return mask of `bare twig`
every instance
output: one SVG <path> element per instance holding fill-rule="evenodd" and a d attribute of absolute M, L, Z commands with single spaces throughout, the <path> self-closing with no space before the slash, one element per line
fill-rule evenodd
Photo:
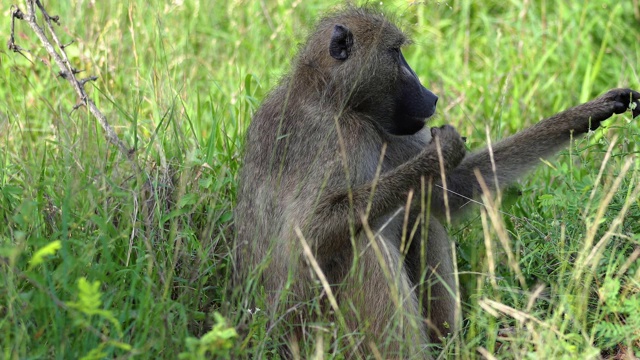
<path fill-rule="evenodd" d="M 27 9 L 26 14 L 19 9 L 17 5 L 12 5 L 11 10 L 12 21 L 11 34 L 8 43 L 8 48 L 12 51 L 20 53 L 24 56 L 22 52 L 27 51 L 15 44 L 14 29 L 14 24 L 16 19 L 25 21 L 35 33 L 43 45 L 47 52 L 54 60 L 61 71 L 57 74 L 62 78 L 67 80 L 71 84 L 79 98 L 79 102 L 73 107 L 72 112 L 84 105 L 95 118 L 103 128 L 107 141 L 116 146 L 121 153 L 130 161 L 136 170 L 140 170 L 135 158 L 135 149 L 130 149 L 118 136 L 113 128 L 109 123 L 106 117 L 88 96 L 84 87 L 87 82 L 96 80 L 97 76 L 91 76 L 79 80 L 76 76 L 80 71 L 72 67 L 65 51 L 66 47 L 73 43 L 73 41 L 66 44 L 62 43 L 54 31 L 53 23 L 60 25 L 60 16 L 50 16 L 42 4 L 40 0 L 26 0 L 26 5 Z M 36 17 L 36 5 L 41 12 L 44 20 L 45 26 L 49 33 L 53 43 L 49 39 L 45 33 L 44 29 L 38 24 Z"/>
<path fill-rule="evenodd" d="M 43 14 L 46 22 L 47 22 L 50 27 L 51 27 L 51 21 L 55 22 L 60 27 L 59 16 L 56 16 L 58 15 L 52 17 L 48 14 L 46 10 L 42 4 L 40 0 L 35 0 L 36 5 L 37 5 Z"/>
<path fill-rule="evenodd" d="M 17 6 L 13 5 L 10 8 L 12 20 L 11 25 L 10 37 L 7 43 L 7 46 L 10 51 L 16 52 L 20 54 L 24 57 L 28 59 L 23 52 L 28 51 L 18 46 L 15 42 L 15 19 L 22 20 L 24 19 L 24 14 Z"/>

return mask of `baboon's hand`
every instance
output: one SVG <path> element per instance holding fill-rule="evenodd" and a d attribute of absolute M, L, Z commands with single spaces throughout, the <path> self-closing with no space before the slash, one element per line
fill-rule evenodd
<path fill-rule="evenodd" d="M 636 91 L 629 89 L 623 89 L 619 88 L 617 89 L 613 89 L 609 91 L 600 98 L 603 100 L 609 102 L 612 106 L 613 114 L 620 114 L 626 112 L 630 108 L 630 104 L 634 104 L 636 105 L 631 105 L 632 109 L 632 117 L 640 116 L 640 93 Z"/>
<path fill-rule="evenodd" d="M 575 108 L 578 112 L 578 116 L 572 118 L 576 121 L 572 128 L 580 133 L 597 129 L 602 121 L 606 120 L 615 114 L 620 114 L 629 110 L 631 104 L 633 118 L 640 115 L 640 93 L 630 89 L 617 88 L 610 90 L 603 95 L 587 103 Z"/>
<path fill-rule="evenodd" d="M 631 103 L 633 117 L 640 115 L 640 94 L 639 92 L 629 89 L 618 88 L 610 90 L 600 97 L 584 105 L 590 106 L 590 119 L 589 129 L 594 130 L 600 126 L 600 122 L 606 120 L 614 114 L 621 114 L 625 112 L 629 109 Z"/>
<path fill-rule="evenodd" d="M 466 154 L 466 148 L 463 139 L 454 127 L 449 125 L 444 125 L 438 128 L 430 128 L 432 137 L 429 151 L 437 151 L 436 146 L 437 146 L 436 139 L 438 139 L 438 143 L 441 148 L 445 167 L 447 170 L 452 169 L 458 166 Z"/>

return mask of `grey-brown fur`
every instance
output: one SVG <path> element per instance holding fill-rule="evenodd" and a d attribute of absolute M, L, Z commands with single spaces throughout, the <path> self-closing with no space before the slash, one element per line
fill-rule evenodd
<path fill-rule="evenodd" d="M 316 337 L 308 323 L 318 320 L 335 321 L 317 276 L 303 253 L 301 241 L 295 230 L 300 229 L 336 296 L 354 342 L 343 339 L 337 346 L 357 344 L 357 355 L 370 355 L 371 343 L 387 358 L 429 357 L 427 346 L 437 333 L 445 334 L 455 329 L 455 278 L 449 240 L 440 222 L 445 212 L 443 193 L 439 187 L 441 176 L 439 157 L 432 135 L 438 138 L 446 172 L 449 209 L 453 215 L 480 190 L 474 171 L 478 168 L 491 188 L 507 185 L 538 163 L 540 157 L 548 157 L 567 145 L 571 137 L 595 128 L 612 114 L 625 112 L 631 99 L 638 101 L 640 94 L 627 89 L 615 89 L 592 101 L 553 116 L 492 146 L 497 170 L 494 175 L 487 149 L 466 155 L 462 139 L 452 127 L 426 128 L 410 134 L 396 128 L 402 115 L 396 105 L 399 89 L 396 85 L 403 76 L 389 50 L 404 42 L 406 37 L 393 25 L 373 10 L 350 8 L 322 20 L 298 56 L 291 72 L 267 98 L 255 115 L 248 131 L 236 211 L 237 244 L 234 270 L 237 282 L 248 291 L 264 290 L 268 300 L 267 313 L 275 324 L 290 325 L 283 331 L 289 342 Z M 408 234 L 415 228 L 414 237 L 404 236 L 406 196 L 412 190 L 414 199 L 408 219 Z M 363 217 L 366 213 L 367 225 L 376 233 L 375 244 L 382 252 L 384 260 L 381 266 L 371 239 L 365 235 Z M 329 43 L 346 28 L 354 37 L 337 43 L 338 49 L 329 51 Z M 392 301 L 395 291 L 402 299 L 402 310 Z M 431 207 L 423 210 L 420 199 L 431 199 Z M 436 329 L 428 329 L 423 319 L 426 315 Z M 427 194 L 419 193 L 423 186 L 432 190 Z M 418 112 L 425 111 L 423 104 L 417 104 Z M 389 270 L 394 281 L 387 281 Z M 425 299 L 421 308 L 419 299 Z"/>

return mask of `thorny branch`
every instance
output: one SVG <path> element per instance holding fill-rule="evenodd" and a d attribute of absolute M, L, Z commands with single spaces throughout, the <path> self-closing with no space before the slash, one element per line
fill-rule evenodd
<path fill-rule="evenodd" d="M 138 164 L 135 150 L 128 147 L 117 135 L 105 116 L 88 96 L 84 87 L 86 83 L 97 80 L 97 76 L 90 76 L 79 79 L 75 76 L 82 71 L 73 68 L 64 49 L 73 43 L 73 40 L 63 45 L 54 31 L 53 23 L 60 25 L 60 16 L 50 16 L 42 4 L 42 0 L 26 0 L 26 14 L 16 5 L 11 5 L 11 14 L 12 20 L 10 37 L 7 45 L 10 51 L 16 52 L 28 59 L 25 55 L 28 51 L 15 43 L 15 20 L 24 20 L 35 33 L 48 53 L 54 60 L 60 70 L 57 75 L 68 81 L 74 89 L 79 99 L 78 103 L 73 107 L 72 112 L 83 106 L 95 117 L 103 129 L 104 135 L 108 142 L 115 146 L 129 162 L 136 173 L 128 179 L 141 176 L 144 183 L 140 193 L 142 205 L 142 220 L 146 224 L 147 234 L 140 233 L 155 264 L 156 262 L 153 247 L 149 239 L 153 237 L 152 232 L 156 207 L 159 202 L 167 207 L 172 191 L 173 185 L 158 187 L 154 186 L 148 175 Z M 44 22 L 43 28 L 38 23 L 36 17 L 36 5 L 40 11 Z M 171 176 L 168 170 L 163 169 L 163 181 L 171 183 Z M 165 277 L 162 269 L 158 269 L 162 285 L 165 286 Z M 48 32 L 52 41 L 46 36 L 44 26 Z M 136 211 L 134 215 L 134 222 L 138 220 Z"/>
<path fill-rule="evenodd" d="M 27 51 L 16 44 L 15 43 L 15 19 L 22 20 L 24 19 L 24 14 L 17 6 L 13 5 L 10 8 L 10 10 L 12 19 L 11 24 L 11 28 L 10 37 L 7 43 L 8 49 L 14 52 L 16 52 L 28 59 L 22 52 Z"/>
<path fill-rule="evenodd" d="M 73 42 L 62 44 L 53 29 L 53 23 L 60 25 L 60 16 L 50 16 L 42 4 L 40 0 L 26 0 L 26 4 L 27 10 L 25 15 L 16 4 L 11 6 L 11 13 L 12 19 L 10 39 L 7 44 L 10 51 L 17 52 L 24 56 L 27 51 L 15 43 L 14 28 L 15 30 L 15 20 L 24 20 L 35 33 L 48 53 L 54 60 L 61 71 L 57 74 L 62 78 L 67 80 L 71 84 L 79 98 L 79 103 L 75 105 L 72 111 L 84 106 L 88 109 L 91 114 L 97 119 L 104 131 L 107 141 L 116 146 L 121 153 L 131 162 L 136 170 L 140 170 L 135 159 L 135 149 L 130 149 L 118 136 L 103 113 L 99 110 L 95 104 L 88 96 L 84 87 L 87 82 L 96 80 L 97 76 L 90 76 L 79 80 L 76 76 L 80 71 L 72 67 L 64 49 Z M 35 5 L 41 11 L 44 20 L 45 26 L 53 41 L 53 45 L 47 36 L 44 29 L 37 23 Z"/>

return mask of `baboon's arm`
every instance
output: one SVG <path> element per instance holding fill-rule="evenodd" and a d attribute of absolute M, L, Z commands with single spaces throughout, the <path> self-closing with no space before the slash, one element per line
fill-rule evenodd
<path fill-rule="evenodd" d="M 366 215 L 367 219 L 378 219 L 404 205 L 407 200 L 407 193 L 413 189 L 419 189 L 421 185 L 421 177 L 432 177 L 439 178 L 441 169 L 435 140 L 426 149 L 407 162 L 380 176 L 376 181 L 347 189 L 332 190 L 328 188 L 318 202 L 310 218 L 306 223 L 307 232 L 318 244 L 318 251 L 322 250 L 322 239 L 342 239 L 347 243 L 352 229 L 355 233 L 359 232 L 362 226 L 362 216 Z M 446 168 L 453 168 L 463 159 L 465 152 L 463 140 L 454 128 L 450 126 L 434 129 L 433 133 L 442 145 L 442 153 Z M 335 251 L 334 247 L 343 245 L 335 242 L 328 242 L 332 249 L 326 249 L 328 254 Z"/>
<path fill-rule="evenodd" d="M 473 169 L 478 169 L 491 191 L 509 185 L 526 172 L 536 166 L 541 158 L 547 158 L 567 146 L 572 136 L 577 136 L 597 128 L 601 122 L 616 114 L 624 113 L 629 107 L 630 100 L 638 104 L 640 93 L 627 89 L 614 89 L 604 95 L 589 102 L 559 113 L 540 122 L 531 127 L 505 139 L 493 145 L 492 149 L 495 166 L 494 172 L 489 148 L 470 154 L 447 176 L 448 200 L 450 212 L 454 213 L 459 210 L 475 195 L 482 192 Z M 436 187 L 433 192 L 432 204 L 434 209 L 444 209 L 444 202 L 442 190 Z M 634 117 L 640 114 L 640 105 L 633 110 Z"/>

